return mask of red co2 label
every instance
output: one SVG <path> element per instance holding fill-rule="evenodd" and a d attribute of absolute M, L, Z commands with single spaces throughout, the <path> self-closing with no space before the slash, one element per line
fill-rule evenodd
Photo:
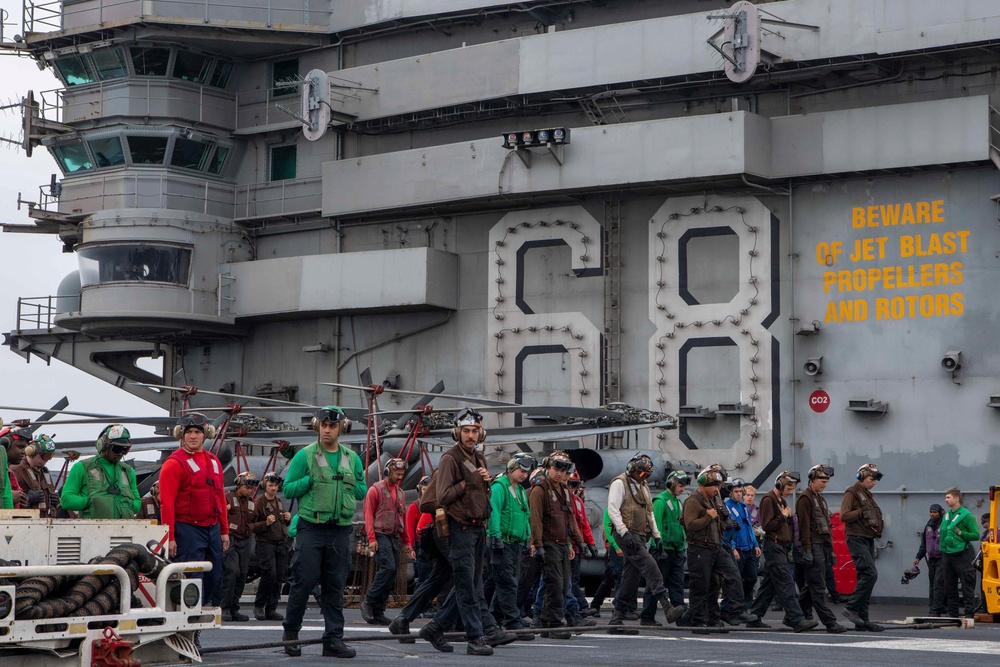
<path fill-rule="evenodd" d="M 825 390 L 814 390 L 809 397 L 809 406 L 814 412 L 821 413 L 826 411 L 830 405 L 830 396 Z"/>

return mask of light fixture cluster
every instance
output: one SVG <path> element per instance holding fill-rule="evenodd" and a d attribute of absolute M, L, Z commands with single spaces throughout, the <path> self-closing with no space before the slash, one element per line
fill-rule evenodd
<path fill-rule="evenodd" d="M 536 130 L 507 132 L 503 136 L 503 147 L 509 149 L 545 147 L 551 145 L 568 145 L 570 141 L 570 129 L 563 127 Z"/>
<path fill-rule="evenodd" d="M 524 221 L 506 228 L 503 238 L 496 241 L 494 247 L 496 274 L 494 281 L 497 286 L 497 293 L 492 311 L 495 320 L 500 321 L 504 320 L 504 314 L 500 311 L 507 298 L 504 294 L 503 287 L 506 281 L 503 270 L 506 263 L 501 254 L 501 249 L 506 246 L 508 237 L 517 233 L 518 229 L 527 229 L 551 227 L 567 227 L 580 234 L 580 242 L 584 248 L 583 254 L 579 257 L 585 268 L 590 260 L 588 246 L 590 239 L 579 229 L 581 225 L 572 221 L 558 219 L 552 221 L 542 220 L 531 222 Z M 503 381 L 505 362 L 505 354 L 502 349 L 502 339 L 507 335 L 517 335 L 523 333 L 534 333 L 539 331 L 567 333 L 572 341 L 583 341 L 584 335 L 573 331 L 569 325 L 544 325 L 520 327 L 503 328 L 493 334 L 495 341 L 495 357 L 500 360 L 499 367 L 494 373 L 497 384 L 495 395 L 498 399 L 504 396 Z M 580 405 L 585 408 L 584 397 L 591 393 L 586 381 L 590 374 L 586 364 L 587 350 L 579 345 L 564 346 L 567 352 L 576 352 L 580 365 L 579 374 L 581 378 Z"/>
<path fill-rule="evenodd" d="M 749 252 L 749 275 L 748 282 L 753 288 L 754 292 L 744 307 L 739 309 L 738 315 L 728 315 L 722 319 L 715 319 L 706 321 L 674 322 L 673 328 L 653 344 L 658 351 L 658 358 L 655 363 L 658 376 L 656 380 L 658 395 L 656 401 L 660 407 L 666 402 L 664 391 L 666 383 L 666 344 L 664 339 L 673 339 L 678 330 L 689 327 L 704 328 L 717 328 L 729 323 L 738 328 L 738 334 L 749 339 L 754 351 L 750 358 L 751 370 L 750 380 L 753 387 L 748 408 L 753 409 L 742 415 L 754 424 L 750 434 L 750 445 L 746 452 L 747 458 L 735 466 L 740 469 L 755 453 L 754 442 L 759 436 L 760 419 L 756 404 L 759 399 L 757 384 L 759 380 L 757 372 L 760 348 L 759 342 L 742 324 L 744 319 L 757 304 L 760 291 L 757 277 L 754 272 L 754 265 L 757 258 L 758 229 L 747 223 L 745 217 L 746 209 L 740 206 L 709 206 L 707 202 L 701 207 L 694 207 L 682 212 L 670 213 L 655 234 L 661 245 L 660 253 L 655 257 L 658 266 L 657 291 L 653 301 L 657 309 L 667 320 L 674 320 L 675 316 L 660 299 L 667 285 L 665 277 L 667 228 L 669 223 L 685 217 L 706 213 L 738 212 L 743 224 L 753 237 L 753 244 Z M 666 438 L 661 431 L 657 436 L 660 441 Z"/>

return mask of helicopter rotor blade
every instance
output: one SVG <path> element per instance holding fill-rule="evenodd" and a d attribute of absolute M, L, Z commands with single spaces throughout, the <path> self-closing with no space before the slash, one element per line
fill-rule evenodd
<path fill-rule="evenodd" d="M 44 423 L 48 422 L 59 413 L 58 411 L 68 406 L 69 402 L 68 398 L 65 396 L 53 405 L 51 409 L 41 414 L 37 420 L 28 426 L 28 430 L 33 434 Z"/>
<path fill-rule="evenodd" d="M 385 393 L 411 395 L 424 397 L 443 398 L 477 404 L 478 405 L 501 406 L 513 406 L 517 404 L 489 399 L 439 393 L 428 394 L 427 392 L 421 392 L 397 389 L 385 389 Z M 365 391 L 370 392 L 374 390 L 371 386 L 364 386 L 327 382 L 319 382 L 320 385 Z"/>
<path fill-rule="evenodd" d="M 444 381 L 438 381 L 431 390 L 415 403 L 412 410 L 407 414 L 405 414 L 398 419 L 394 427 L 401 430 L 409 420 L 409 416 L 419 412 L 418 406 L 429 404 L 439 392 L 443 391 L 444 387 Z"/>
<path fill-rule="evenodd" d="M 303 407 L 307 406 L 307 404 L 285 401 L 263 397 L 219 392 L 197 389 L 195 393 L 216 396 L 242 399 L 250 401 L 265 402 L 273 404 Z M 138 382 L 132 382 L 131 384 L 148 388 L 158 389 L 166 391 L 188 392 L 190 388 L 177 387 Z M 197 411 L 196 408 L 190 411 Z"/>
<path fill-rule="evenodd" d="M 48 421 L 51 417 L 45 418 L 45 415 L 51 414 L 53 416 L 57 414 L 99 418 L 114 419 L 114 416 L 101 413 L 82 412 L 63 409 L 69 404 L 68 398 L 64 397 L 57 404 L 50 408 L 19 407 L 17 406 L 0 406 L 0 410 L 7 410 L 17 412 L 41 413 L 41 416 L 36 420 L 41 422 Z M 63 405 L 60 409 L 59 405 Z M 63 401 L 66 401 L 64 405 Z"/>

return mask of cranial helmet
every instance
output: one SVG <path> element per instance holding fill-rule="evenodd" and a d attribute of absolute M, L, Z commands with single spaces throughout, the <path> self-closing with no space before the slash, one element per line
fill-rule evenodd
<path fill-rule="evenodd" d="M 103 453 L 114 446 L 127 448 L 131 446 L 130 439 L 130 434 L 127 428 L 121 424 L 113 424 L 104 428 L 99 435 L 95 445 L 99 453 Z"/>

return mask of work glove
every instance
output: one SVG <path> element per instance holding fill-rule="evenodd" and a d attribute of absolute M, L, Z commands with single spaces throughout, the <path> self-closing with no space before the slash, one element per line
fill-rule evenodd
<path fill-rule="evenodd" d="M 544 563 L 545 553 L 544 547 L 536 547 L 534 554 L 534 558 L 536 562 L 540 563 Z"/>
<path fill-rule="evenodd" d="M 596 545 L 587 545 L 586 548 L 587 553 L 590 558 L 596 558 L 598 555 L 598 551 Z"/>
<path fill-rule="evenodd" d="M 505 546 L 503 540 L 499 537 L 492 537 L 491 540 L 491 549 L 494 553 L 498 555 L 502 555 L 504 551 Z"/>
<path fill-rule="evenodd" d="M 803 551 L 801 558 L 802 563 L 806 565 L 812 564 L 814 559 L 811 549 L 808 549 Z"/>
<path fill-rule="evenodd" d="M 51 507 L 56 508 L 60 507 L 60 500 L 59 496 L 57 492 L 51 492 L 50 497 L 50 501 Z"/>
<path fill-rule="evenodd" d="M 44 490 L 40 489 L 35 489 L 27 491 L 27 497 L 29 506 L 36 506 L 45 501 L 46 494 Z"/>

